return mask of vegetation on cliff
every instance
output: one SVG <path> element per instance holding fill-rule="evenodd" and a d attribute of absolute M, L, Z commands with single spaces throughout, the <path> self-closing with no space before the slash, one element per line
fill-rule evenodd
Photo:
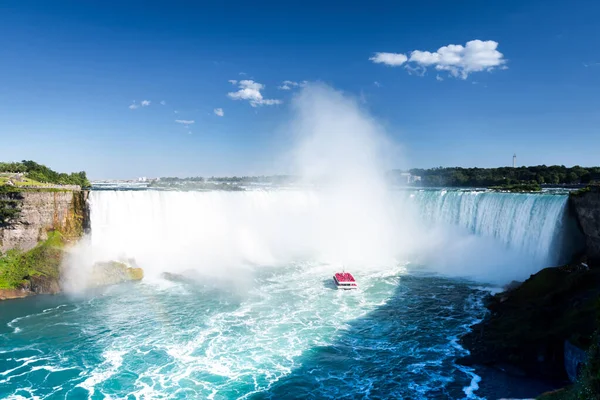
<path fill-rule="evenodd" d="M 578 197 L 582 196 L 587 193 L 590 193 L 592 190 L 592 186 L 587 186 L 583 188 L 575 191 L 571 191 L 569 194 L 570 197 Z M 597 189 L 597 186 L 595 186 L 593 187 Z"/>
<path fill-rule="evenodd" d="M 538 397 L 538 400 L 581 400 L 600 399 L 600 312 L 597 316 L 596 325 L 598 329 L 593 336 L 592 341 L 587 353 L 587 362 L 574 384 L 568 387 L 552 392 L 544 394 Z M 597 309 L 600 310 L 600 303 Z"/>
<path fill-rule="evenodd" d="M 57 281 L 59 276 L 59 268 L 62 258 L 62 249 L 64 245 L 63 235 L 57 231 L 53 231 L 48 233 L 48 239 L 29 251 L 23 252 L 18 249 L 14 249 L 7 251 L 5 255 L 0 255 L 0 289 L 10 289 L 31 288 L 32 278 L 44 278 Z"/>
<path fill-rule="evenodd" d="M 425 186 L 485 187 L 518 184 L 585 184 L 600 179 L 600 167 L 587 168 L 576 166 L 570 168 L 563 166 L 552 166 L 540 165 L 536 166 L 514 168 L 510 167 L 490 168 L 462 168 L 458 167 L 446 168 L 441 167 L 430 169 L 412 169 L 408 171 L 413 175 L 422 177 L 420 183 Z M 395 170 L 391 172 L 392 177 L 403 171 Z"/>
<path fill-rule="evenodd" d="M 39 183 L 45 183 L 63 185 L 78 185 L 85 188 L 90 187 L 90 183 L 84 171 L 69 173 L 71 174 L 57 172 L 45 166 L 29 160 L 24 160 L 21 162 L 16 162 L 8 163 L 0 162 L 0 173 L 6 173 L 23 174 L 26 176 L 23 178 L 29 180 L 27 186 L 39 186 Z"/>
<path fill-rule="evenodd" d="M 20 192 L 9 186 L 0 186 L 0 228 L 7 225 L 18 218 L 21 212 L 20 205 L 20 201 L 22 200 L 22 196 Z"/>

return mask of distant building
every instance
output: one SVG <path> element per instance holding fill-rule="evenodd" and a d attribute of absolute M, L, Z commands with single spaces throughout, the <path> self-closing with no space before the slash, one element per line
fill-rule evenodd
<path fill-rule="evenodd" d="M 138 182 L 146 182 L 147 180 L 147 178 L 145 177 L 139 177 L 138 180 Z"/>

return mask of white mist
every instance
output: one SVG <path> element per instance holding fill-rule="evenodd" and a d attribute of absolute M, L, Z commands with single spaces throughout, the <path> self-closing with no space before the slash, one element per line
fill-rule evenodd
<path fill-rule="evenodd" d="M 383 175 L 390 166 L 385 162 L 394 155 L 392 143 L 382 128 L 354 99 L 321 84 L 313 84 L 303 89 L 293 101 L 294 117 L 288 128 L 295 136 L 295 145 L 285 169 L 303 177 L 302 189 L 286 190 L 262 190 L 242 192 L 168 192 L 148 191 L 92 192 L 90 198 L 92 234 L 89 242 L 83 241 L 75 250 L 67 265 L 75 287 L 93 262 L 111 259 L 134 258 L 149 277 L 165 272 L 195 271 L 195 275 L 232 280 L 237 284 L 248 282 L 253 266 L 277 266 L 299 261 L 317 262 L 331 266 L 324 277 L 338 268 L 345 267 L 353 271 L 369 269 L 389 269 L 407 261 L 426 265 L 446 275 L 461 276 L 502 283 L 525 277 L 544 265 L 532 264 L 528 255 L 509 251 L 505 244 L 490 238 L 480 238 L 444 224 L 424 222 L 414 201 L 389 189 Z"/>

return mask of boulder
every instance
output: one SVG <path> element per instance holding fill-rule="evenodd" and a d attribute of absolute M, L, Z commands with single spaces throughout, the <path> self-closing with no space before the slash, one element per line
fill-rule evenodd
<path fill-rule="evenodd" d="M 138 281 L 143 279 L 144 274 L 142 268 L 136 267 L 132 267 L 126 263 L 117 261 L 110 261 L 106 262 L 98 262 L 94 264 L 87 280 L 87 287 L 97 287 L 117 284 L 129 281 Z"/>

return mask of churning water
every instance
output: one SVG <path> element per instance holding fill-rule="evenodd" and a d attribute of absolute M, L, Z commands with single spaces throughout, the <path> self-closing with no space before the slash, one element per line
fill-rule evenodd
<path fill-rule="evenodd" d="M 78 399 L 82 398 L 175 399 L 389 398 L 420 399 L 499 398 L 507 392 L 484 391 L 478 372 L 455 364 L 456 357 L 466 354 L 457 341 L 484 314 L 482 285 L 522 278 L 557 259 L 552 249 L 561 241 L 566 196 L 443 191 L 400 191 L 386 199 L 388 221 L 377 220 L 379 213 L 337 212 L 336 199 L 315 191 L 260 191 L 240 193 L 146 192 L 91 192 L 92 238 L 72 261 L 85 268 L 84 259 L 134 257 L 148 276 L 142 283 L 116 286 L 92 293 L 39 297 L 0 303 L 0 398 Z M 361 287 L 356 291 L 336 291 L 330 276 L 343 265 L 350 265 Z M 183 273 L 164 279 L 163 272 Z"/>

